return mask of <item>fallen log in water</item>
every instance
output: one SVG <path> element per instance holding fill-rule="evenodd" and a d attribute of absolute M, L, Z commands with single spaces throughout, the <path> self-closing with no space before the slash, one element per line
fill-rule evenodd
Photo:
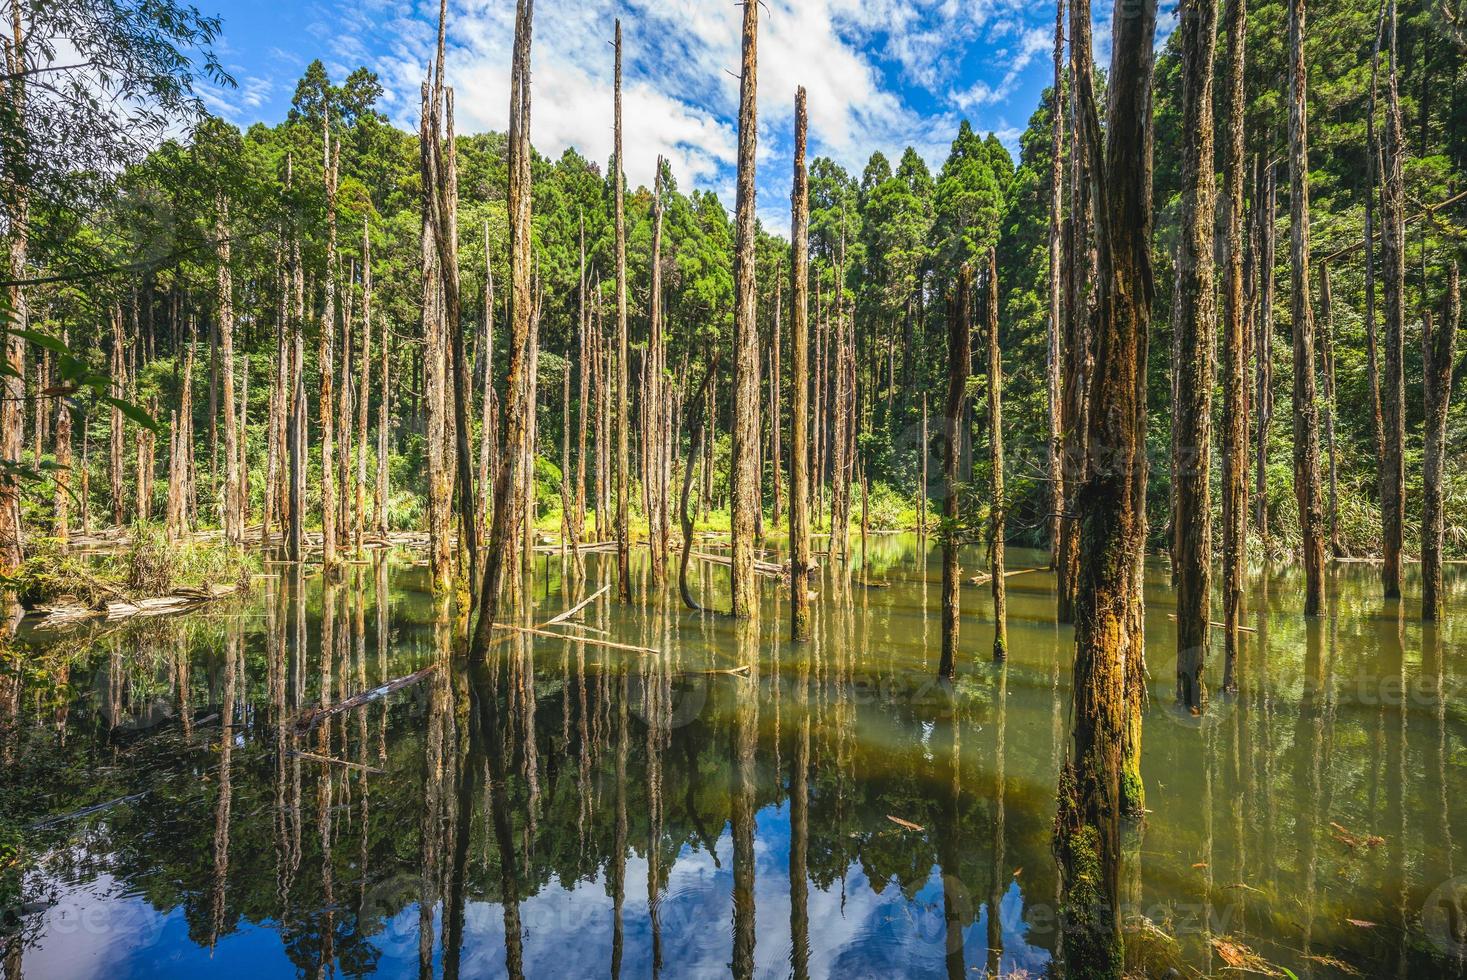
<path fill-rule="evenodd" d="M 149 598 L 132 601 L 113 601 L 106 604 L 106 619 L 113 620 L 136 616 L 163 615 L 177 612 L 233 594 L 237 591 L 237 585 L 213 585 L 202 588 L 185 587 L 176 589 L 168 596 Z"/>
<path fill-rule="evenodd" d="M 968 580 L 970 585 L 980 585 L 989 583 L 992 579 L 992 575 L 987 573 L 981 573 L 974 576 Z M 1034 568 L 1022 569 L 1004 572 L 1004 579 L 1020 575 L 1041 571 L 1044 569 Z"/>
<path fill-rule="evenodd" d="M 657 649 L 586 637 L 575 637 L 542 629 L 505 624 L 495 624 L 494 629 L 503 630 L 552 639 L 632 652 L 650 654 L 657 654 L 661 652 Z"/>
<path fill-rule="evenodd" d="M 431 664 L 413 673 L 391 680 L 375 688 L 360 693 L 326 708 L 317 706 L 304 712 L 297 719 L 295 724 L 298 735 L 308 733 L 329 718 L 341 713 L 373 702 L 414 684 L 421 680 L 437 668 L 437 664 Z"/>
<path fill-rule="evenodd" d="M 771 577 L 784 579 L 788 577 L 788 568 L 783 565 L 760 561 L 754 561 L 754 569 L 756 573 Z M 727 567 L 731 566 L 731 557 L 715 555 L 699 552 L 694 552 L 692 556 L 700 560 Z"/>

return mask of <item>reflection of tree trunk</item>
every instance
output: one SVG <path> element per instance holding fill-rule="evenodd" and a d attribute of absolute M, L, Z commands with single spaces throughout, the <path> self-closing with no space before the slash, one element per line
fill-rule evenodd
<path fill-rule="evenodd" d="M 624 936 L 623 915 L 628 842 L 627 783 L 628 739 L 628 701 L 627 668 L 623 666 L 617 670 L 617 689 L 615 709 L 617 713 L 615 756 L 615 805 L 613 850 L 608 871 L 608 883 L 613 892 L 613 942 L 610 973 L 613 980 L 620 977 L 623 954 Z"/>
<path fill-rule="evenodd" d="M 959 538 L 957 524 L 960 514 L 958 494 L 958 469 L 967 377 L 971 355 L 971 293 L 973 285 L 973 269 L 966 263 L 960 270 L 948 303 L 948 385 L 944 431 L 944 469 L 945 495 L 943 505 L 942 543 L 943 555 L 942 620 L 942 653 L 938 676 L 949 679 L 954 679 L 959 630 L 959 601 L 960 589 L 958 555 Z"/>
<path fill-rule="evenodd" d="M 989 977 L 996 978 L 1000 977 L 1003 949 L 1002 912 L 1002 900 L 1012 876 L 1004 873 L 1006 862 L 1005 833 L 1005 749 L 1007 682 L 1007 667 L 998 668 L 995 715 L 994 783 L 992 844 L 993 856 L 987 914 L 987 961 Z"/>
<path fill-rule="evenodd" d="M 938 861 L 942 884 L 946 973 L 949 980 L 959 980 L 967 975 L 965 960 L 964 931 L 972 915 L 971 897 L 958 875 L 960 867 L 959 854 L 962 833 L 961 812 L 961 727 L 958 715 L 960 701 L 956 692 L 949 692 L 937 725 L 933 745 L 942 747 L 945 766 L 938 768 L 945 783 L 942 798 L 941 823 L 938 834 Z"/>
<path fill-rule="evenodd" d="M 731 974 L 738 979 L 752 977 L 754 972 L 755 928 L 755 761 L 758 733 L 758 702 L 759 680 L 758 632 L 756 624 L 742 624 L 736 628 L 739 647 L 738 663 L 749 671 L 737 683 L 739 690 L 734 720 L 734 752 L 730 818 L 733 847 L 733 883 L 734 929 Z"/>
<path fill-rule="evenodd" d="M 213 891 L 209 948 L 213 950 L 224 924 L 228 872 L 232 794 L 232 750 L 235 738 L 234 719 L 238 667 L 242 654 L 239 617 L 229 617 L 226 624 L 225 671 L 222 701 L 220 712 L 221 728 L 219 747 L 219 769 L 213 845 Z"/>
<path fill-rule="evenodd" d="M 809 975 L 808 852 L 810 740 L 811 736 L 811 696 L 809 652 L 801 656 L 796 692 L 796 698 L 801 714 L 795 738 L 795 750 L 790 780 L 791 841 L 789 855 L 791 950 L 791 969 L 793 980 L 808 980 Z M 797 507 L 799 499 L 792 490 L 791 507 Z"/>

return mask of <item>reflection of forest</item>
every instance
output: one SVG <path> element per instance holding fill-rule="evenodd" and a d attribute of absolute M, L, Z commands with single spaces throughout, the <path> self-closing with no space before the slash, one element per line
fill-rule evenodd
<path fill-rule="evenodd" d="M 928 974 L 1043 968 L 1055 944 L 1053 860 L 1049 848 L 1069 670 L 1043 575 L 1016 578 L 1010 592 L 1011 660 L 1005 669 L 967 661 L 953 690 L 935 683 L 936 646 L 920 572 L 894 558 L 876 591 L 827 577 L 809 646 L 776 643 L 782 616 L 746 632 L 724 618 L 685 613 L 670 594 L 644 608 L 594 602 L 568 643 L 508 633 L 472 675 L 452 658 L 453 615 L 420 589 L 421 569 L 355 565 L 334 583 L 288 571 L 247 602 L 197 615 L 20 635 L 0 681 L 0 828 L 21 854 L 6 880 L 6 905 L 36 904 L 104 879 L 180 922 L 155 948 L 129 947 L 142 967 L 253 936 L 304 975 L 333 959 L 343 973 L 537 974 L 567 955 L 621 960 L 624 974 L 697 968 L 806 976 L 916 964 Z M 1449 623 L 1421 634 L 1363 602 L 1373 582 L 1341 579 L 1327 619 L 1308 625 L 1282 611 L 1290 578 L 1260 575 L 1250 597 L 1257 640 L 1238 661 L 1243 690 L 1199 729 L 1152 698 L 1143 765 L 1153 812 L 1132 840 L 1123 882 L 1128 927 L 1169 933 L 1164 959 L 1208 969 L 1211 937 L 1232 934 L 1275 963 L 1317 955 L 1412 975 L 1442 975 L 1444 963 L 1416 929 L 1427 896 L 1460 868 L 1453 830 L 1467 818 L 1458 749 L 1466 735 L 1458 632 Z M 534 588 L 549 616 L 599 588 L 552 563 Z M 436 664 L 415 686 L 312 725 L 308 712 Z M 8 954 L 22 961 L 59 941 L 44 912 L 26 916 Z M 1160 588 L 1148 626 L 1166 643 L 1167 608 Z M 590 642 L 600 636 L 661 652 L 629 655 Z M 1384 842 L 1347 847 L 1334 827 Z"/>
<path fill-rule="evenodd" d="M 334 958 L 347 973 L 372 967 L 387 930 L 403 930 L 399 913 L 417 907 L 420 966 L 456 971 L 466 902 L 502 905 L 507 935 L 517 935 L 518 906 L 554 886 L 603 888 L 619 957 L 629 859 L 647 865 L 635 912 L 651 921 L 654 956 L 697 923 L 642 908 L 648 889 L 665 895 L 677 862 L 701 853 L 720 866 L 732 857 L 734 972 L 752 974 L 754 944 L 799 920 L 776 921 L 758 910 L 774 883 L 755 879 L 755 828 L 768 814 L 789 822 L 789 838 L 765 843 L 809 879 L 784 892 L 839 891 L 859 875 L 878 896 L 894 888 L 929 920 L 923 939 L 941 956 L 941 914 L 925 888 L 961 891 L 956 929 L 979 922 L 991 885 L 1024 866 L 1024 889 L 1054 894 L 1047 858 L 1053 776 L 1008 768 L 1007 846 L 994 848 L 992 682 L 982 677 L 954 692 L 924 685 L 898 695 L 880 678 L 854 674 L 850 657 L 816 644 L 799 663 L 761 664 L 757 635 L 732 652 L 752 669 L 740 674 L 684 670 L 674 653 L 616 662 L 586 643 L 531 647 L 523 635 L 501 643 L 473 676 L 453 666 L 449 617 L 402 617 L 376 601 L 386 573 L 365 568 L 339 585 L 287 579 L 266 591 L 260 613 L 162 620 L 49 647 L 40 662 L 70 666 L 25 677 L 5 752 L 17 762 L 11 785 L 45 786 L 11 815 L 20 824 L 139 794 L 85 821 L 84 847 L 73 847 L 80 822 L 62 821 L 27 835 L 37 874 L 71 882 L 104 872 L 134 885 L 157 910 L 182 909 L 193 942 L 211 947 L 244 921 L 277 929 L 292 961 L 304 973 Z M 304 706 L 334 702 L 435 661 L 441 666 L 419 685 L 304 730 L 294 722 Z M 632 636 L 657 647 L 669 628 L 667 605 L 640 614 Z M 1035 676 L 1036 693 L 1049 701 L 1048 678 Z M 523 954 L 509 941 L 510 973 Z"/>

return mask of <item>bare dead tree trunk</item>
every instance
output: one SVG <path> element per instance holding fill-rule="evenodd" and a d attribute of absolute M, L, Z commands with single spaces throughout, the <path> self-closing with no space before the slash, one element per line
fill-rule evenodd
<path fill-rule="evenodd" d="M 732 550 L 732 613 L 737 618 L 753 617 L 758 604 L 758 583 L 754 573 L 755 528 L 760 507 L 759 476 L 756 466 L 759 439 L 758 416 L 758 354 L 757 303 L 755 277 L 756 194 L 758 2 L 745 2 L 743 13 L 735 235 L 734 278 L 735 295 L 734 332 L 732 457 L 730 467 Z"/>
<path fill-rule="evenodd" d="M 1268 535 L 1268 444 L 1274 408 L 1272 348 L 1274 329 L 1274 298 L 1276 191 L 1276 178 L 1272 162 L 1259 160 L 1259 185 L 1261 207 L 1255 204 L 1260 232 L 1260 280 L 1256 354 L 1257 369 L 1256 484 L 1255 511 L 1254 518 L 1260 540 L 1266 543 Z"/>
<path fill-rule="evenodd" d="M 353 530 L 354 534 L 353 550 L 359 557 L 362 553 L 366 506 L 368 429 L 372 348 L 372 308 L 373 290 L 371 268 L 371 246 L 368 219 L 364 216 L 362 242 L 362 314 L 361 367 L 357 397 L 357 416 L 356 485 Z"/>
<path fill-rule="evenodd" d="M 1063 458 L 1062 330 L 1062 279 L 1064 272 L 1062 264 L 1062 202 L 1063 198 L 1065 90 L 1063 73 L 1065 0 L 1057 0 L 1054 38 L 1049 233 L 1049 302 L 1047 360 L 1047 387 L 1049 418 L 1048 474 L 1049 478 L 1049 499 L 1048 538 L 1051 568 L 1059 569 L 1062 530 L 1061 523 L 1066 498 Z M 924 496 L 925 492 L 925 399 L 924 395 Z"/>
<path fill-rule="evenodd" d="M 293 295 L 290 328 L 291 367 L 290 394 L 290 417 L 287 424 L 288 440 L 290 501 L 289 511 L 288 552 L 291 561 L 299 563 L 304 557 L 305 476 L 307 431 L 307 401 L 304 383 L 304 284 L 300 250 L 299 229 L 293 228 L 290 263 Z M 287 175 L 291 171 L 287 162 Z M 287 176 L 287 189 L 291 183 Z"/>
<path fill-rule="evenodd" d="M 321 429 L 321 473 L 323 552 L 323 565 L 330 569 L 337 561 L 337 496 L 332 378 L 335 341 L 335 300 L 337 268 L 336 244 L 337 184 L 339 145 L 331 141 L 329 119 L 323 124 L 327 213 L 326 276 L 318 358 L 321 375 L 319 414 Z"/>
<path fill-rule="evenodd" d="M 626 605 L 631 603 L 629 505 L 628 417 L 629 406 L 626 261 L 626 239 L 624 197 L 624 163 L 622 133 L 622 42 L 619 18 L 615 30 L 614 154 L 615 168 L 612 178 L 614 183 L 617 334 L 615 353 L 616 367 L 615 409 L 616 413 L 616 528 L 619 601 Z"/>
<path fill-rule="evenodd" d="M 806 159 L 808 116 L 806 90 L 802 86 L 796 92 L 794 173 L 792 194 L 791 273 L 792 302 L 791 345 L 792 377 L 791 402 L 791 472 L 790 503 L 791 591 L 792 635 L 795 642 L 807 641 L 811 636 L 810 607 L 811 566 L 809 514 L 810 502 L 809 443 L 809 346 L 808 293 L 809 259 L 808 232 L 809 210 Z"/>
<path fill-rule="evenodd" d="M 773 504 L 772 518 L 776 527 L 781 523 L 783 515 L 783 475 L 780 416 L 781 370 L 781 332 L 782 296 L 781 269 L 777 262 L 774 294 L 775 303 L 769 361 L 769 389 L 768 422 L 772 478 Z"/>
<path fill-rule="evenodd" d="M 1338 507 L 1338 474 L 1336 440 L 1336 386 L 1331 278 L 1328 264 L 1320 263 L 1320 303 L 1322 359 L 1324 371 L 1324 424 L 1328 472 L 1328 531 L 1329 553 L 1338 556 L 1342 551 L 1342 543 L 1339 536 Z"/>
<path fill-rule="evenodd" d="M 995 620 L 993 656 L 995 662 L 1005 662 L 1008 656 L 1006 618 L 1005 555 L 1005 514 L 1007 503 L 1005 494 L 1002 421 L 1002 395 L 1003 377 L 999 335 L 998 281 L 995 249 L 988 250 L 985 292 L 985 311 L 987 342 L 987 381 L 989 409 L 989 446 L 992 469 L 990 515 L 990 571 Z"/>
<path fill-rule="evenodd" d="M 928 496 L 929 480 L 928 463 L 930 442 L 927 393 L 924 391 L 921 402 L 921 431 L 920 472 L 918 494 L 918 529 L 919 537 L 924 540 L 928 530 Z M 922 548 L 925 562 L 925 542 Z"/>
<path fill-rule="evenodd" d="M 1386 118 L 1381 189 L 1381 247 L 1384 287 L 1384 360 L 1385 374 L 1382 407 L 1384 441 L 1381 484 L 1384 594 L 1388 600 L 1401 597 L 1401 554 L 1404 538 L 1403 516 L 1404 502 L 1405 402 L 1403 369 L 1405 304 L 1404 145 L 1397 73 L 1397 12 L 1395 0 L 1389 0 L 1385 25 L 1388 32 L 1388 64 L 1386 84 Z"/>
<path fill-rule="evenodd" d="M 1075 16 L 1075 0 L 1070 0 L 1069 76 L 1070 86 L 1068 105 L 1071 135 L 1069 209 L 1064 244 L 1066 276 L 1063 397 L 1063 482 L 1065 490 L 1064 515 L 1060 528 L 1057 617 L 1060 622 L 1073 622 L 1079 574 L 1080 527 L 1076 517 L 1078 488 L 1084 483 L 1087 455 L 1089 396 L 1093 371 L 1092 287 L 1096 263 L 1092 243 L 1093 211 L 1090 170 L 1096 163 L 1080 131 L 1079 79 L 1084 79 L 1088 90 L 1094 75 L 1088 20 L 1081 31 Z"/>
<path fill-rule="evenodd" d="M 1371 64 L 1370 86 L 1366 119 L 1366 190 L 1364 206 L 1363 245 L 1365 320 L 1367 348 L 1367 376 L 1370 392 L 1374 443 L 1378 484 L 1383 486 L 1385 478 L 1384 467 L 1385 439 L 1380 383 L 1376 299 L 1376 251 L 1374 217 L 1380 162 L 1380 145 L 1375 123 L 1377 105 L 1379 64 L 1388 0 L 1380 0 Z"/>
<path fill-rule="evenodd" d="M 1098 257 L 1096 358 L 1089 416 L 1089 451 L 1085 483 L 1075 496 L 1082 533 L 1080 575 L 1076 600 L 1073 729 L 1074 750 L 1061 775 L 1055 846 L 1061 881 L 1062 942 L 1066 963 L 1084 964 L 1088 976 L 1120 977 L 1124 967 L 1119 914 L 1120 816 L 1140 798 L 1138 708 L 1134 675 L 1145 655 L 1137 623 L 1140 599 L 1135 583 L 1144 545 L 1144 513 L 1138 512 L 1145 480 L 1144 445 L 1140 441 L 1145 389 L 1140 383 L 1151 315 L 1151 91 L 1156 5 L 1145 1 L 1115 12 L 1104 153 L 1091 73 L 1077 69 L 1072 79 L 1079 109 L 1079 137 L 1092 157 L 1091 183 L 1096 203 Z M 1088 0 L 1074 0 L 1070 25 L 1076 49 L 1090 50 L 1090 13 Z"/>
<path fill-rule="evenodd" d="M 496 478 L 494 516 L 469 657 L 470 664 L 482 664 L 490 645 L 506 563 L 504 554 L 519 525 L 518 500 L 513 491 L 519 482 L 522 459 L 517 449 L 525 440 L 528 388 L 525 375 L 531 326 L 531 173 L 530 114 L 530 55 L 534 0 L 517 0 L 515 37 L 512 66 L 509 123 L 509 174 L 508 197 L 511 275 L 508 398 L 501 451 L 505 463 Z"/>
<path fill-rule="evenodd" d="M 1307 584 L 1305 615 L 1319 615 L 1323 607 L 1324 550 L 1322 493 L 1320 479 L 1318 410 L 1315 384 L 1313 310 L 1309 295 L 1310 275 L 1308 132 L 1306 97 L 1307 74 L 1304 56 L 1305 0 L 1290 0 L 1290 45 L 1291 49 L 1289 130 L 1290 134 L 1289 166 L 1290 174 L 1293 354 L 1294 473 Z"/>
<path fill-rule="evenodd" d="M 8 371 L 0 386 L 0 459 L 13 466 L 20 463 L 23 449 L 26 342 L 17 332 L 30 327 L 26 293 L 21 283 L 27 276 L 29 233 L 29 181 L 15 172 L 15 162 L 27 159 L 23 142 L 21 147 L 7 147 L 6 158 L 0 161 L 8 226 L 6 230 L 6 267 L 13 285 L 7 287 L 6 306 L 12 328 L 4 342 L 4 355 Z M 23 7 L 20 3 L 11 3 L 11 36 L 1 40 L 11 78 L 4 86 L 8 126 L 23 139 L 26 132 L 26 73 L 30 67 Z M 20 508 L 20 484 L 13 472 L 0 473 L 0 574 L 12 574 L 23 561 L 23 531 Z"/>
<path fill-rule="evenodd" d="M 1217 10 L 1216 0 L 1184 0 L 1181 8 L 1183 99 L 1182 196 L 1177 278 L 1180 303 L 1173 320 L 1178 358 L 1173 366 L 1177 381 L 1174 428 L 1178 453 L 1174 460 L 1176 505 L 1177 632 L 1176 696 L 1179 704 L 1199 714 L 1207 701 L 1202 676 L 1208 650 L 1211 603 L 1211 428 L 1215 332 L 1214 270 L 1215 186 L 1213 114 L 1213 79 Z"/>
<path fill-rule="evenodd" d="M 120 527 L 124 520 L 124 485 L 123 464 L 124 422 L 121 410 L 114 403 L 110 408 L 109 480 L 112 506 L 112 523 Z M 125 347 L 121 310 L 115 303 L 112 310 L 111 386 L 113 399 L 125 398 L 126 372 Z"/>
<path fill-rule="evenodd" d="M 942 651 L 938 677 L 950 681 L 955 679 L 959 631 L 961 581 L 958 555 L 961 537 L 958 526 L 961 512 L 959 497 L 959 460 L 969 367 L 971 360 L 971 311 L 974 274 L 971 266 L 965 263 L 959 270 L 957 280 L 948 298 L 947 322 L 948 330 L 948 382 L 944 431 L 944 480 L 943 521 L 941 534 L 943 555 L 942 598 Z"/>
<path fill-rule="evenodd" d="M 69 541 L 69 518 L 72 493 L 72 409 L 66 399 L 59 399 L 57 405 L 57 416 L 55 430 L 55 460 L 57 467 L 55 475 L 54 512 L 53 534 L 64 549 Z M 62 343 L 70 347 L 69 329 L 63 328 Z"/>
<path fill-rule="evenodd" d="M 391 408 L 390 391 L 390 356 L 388 324 L 385 319 L 381 330 L 380 357 L 380 394 L 378 410 L 377 439 L 377 465 L 375 495 L 375 522 L 377 534 L 384 536 L 388 533 L 389 477 L 388 462 L 390 439 L 390 416 Z"/>
<path fill-rule="evenodd" d="M 574 534 L 577 559 L 579 562 L 579 544 L 584 540 L 586 508 L 586 461 L 590 388 L 591 362 L 590 356 L 591 342 L 588 332 L 589 321 L 586 300 L 586 286 L 584 214 L 579 217 L 580 261 L 578 285 L 579 406 L 580 410 L 578 422 L 574 514 Z"/>
<path fill-rule="evenodd" d="M 434 212 L 437 191 L 432 163 L 433 157 L 432 145 L 436 138 L 436 115 L 430 83 L 426 78 L 421 85 L 420 136 L 421 171 L 423 185 L 421 265 L 423 298 L 422 316 L 428 481 L 428 510 L 430 565 L 436 589 L 446 589 L 451 573 L 451 532 L 452 474 L 447 456 L 447 366 L 439 252 L 434 239 L 438 233 Z"/>
<path fill-rule="evenodd" d="M 662 353 L 663 349 L 662 298 L 663 176 L 664 161 L 659 155 L 656 168 L 652 209 L 653 228 L 649 296 L 649 342 L 644 368 L 645 383 L 644 404 L 645 432 L 643 448 L 648 519 L 651 575 L 653 585 L 660 587 L 666 579 L 666 542 L 661 532 L 665 493 L 661 462 L 665 434 L 662 413 Z"/>
<path fill-rule="evenodd" d="M 1224 301 L 1222 349 L 1224 399 L 1222 445 L 1222 469 L 1223 549 L 1222 590 L 1224 613 L 1224 691 L 1236 691 L 1235 667 L 1238 651 L 1246 553 L 1248 460 L 1247 337 L 1244 314 L 1244 256 L 1243 233 L 1245 128 L 1246 0 L 1227 0 L 1225 31 L 1229 40 L 1225 96 L 1227 125 L 1224 150 L 1225 267 L 1222 292 Z"/>
<path fill-rule="evenodd" d="M 261 543 L 268 546 L 272 527 L 283 513 L 281 506 L 288 508 L 288 504 L 278 492 L 281 472 L 281 459 L 284 439 L 282 394 L 286 375 L 288 371 L 286 356 L 286 323 L 288 315 L 288 293 L 284 257 L 284 230 L 282 226 L 275 250 L 277 305 L 275 329 L 276 351 L 271 370 L 272 376 L 268 401 L 266 451 L 266 478 L 263 505 Z M 170 453 L 170 488 L 169 515 L 172 520 L 171 480 L 173 457 Z"/>
<path fill-rule="evenodd" d="M 1422 619 L 1429 621 L 1439 620 L 1444 610 L 1442 582 L 1442 552 L 1444 532 L 1443 481 L 1447 415 L 1450 401 L 1455 344 L 1460 318 L 1460 286 L 1458 265 L 1454 260 L 1450 271 L 1444 320 L 1439 330 L 1433 330 L 1430 310 L 1425 311 L 1423 340 L 1425 420 L 1424 425 L 1422 541 L 1421 547 L 1423 590 Z"/>

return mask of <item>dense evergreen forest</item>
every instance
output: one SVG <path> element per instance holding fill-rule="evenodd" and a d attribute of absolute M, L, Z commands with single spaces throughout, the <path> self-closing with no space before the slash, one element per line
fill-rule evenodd
<path fill-rule="evenodd" d="M 330 569 L 390 543 L 423 546 L 440 591 L 459 595 L 473 663 L 515 603 L 535 549 L 617 552 L 619 599 L 636 602 L 628 555 L 645 546 L 657 586 L 686 571 L 695 535 L 727 536 L 732 615 L 751 616 L 762 579 L 787 581 L 796 640 L 806 633 L 813 564 L 850 562 L 872 532 L 915 528 L 943 544 L 943 677 L 955 678 L 974 655 L 959 633 L 959 544 L 982 544 L 999 628 L 991 656 L 1006 657 L 1004 544 L 1047 550 L 1058 573 L 1058 620 L 1075 624 L 1075 701 L 1055 831 L 1071 975 L 1119 975 L 1118 826 L 1145 808 L 1139 763 L 1144 675 L 1175 669 L 1178 704 L 1206 712 L 1209 637 L 1221 634 L 1221 693 L 1235 689 L 1243 569 L 1266 560 L 1305 567 L 1299 612 L 1318 615 L 1329 562 L 1379 561 L 1382 596 L 1440 616 L 1445 562 L 1467 558 L 1467 410 L 1453 391 L 1467 371 L 1456 342 L 1467 153 L 1467 32 L 1451 0 L 1181 0 L 1159 44 L 1157 0 L 1117 4 L 1108 65 L 1094 62 L 1090 0 L 1060 0 L 1054 21 L 1053 80 L 1020 138 L 1020 156 L 963 120 L 935 171 L 912 147 L 895 160 L 874 152 L 859 173 L 805 151 L 806 94 L 757 88 L 758 3 L 744 4 L 737 200 L 688 186 L 660 159 L 653 187 L 628 186 L 618 162 L 645 152 L 622 138 L 621 25 L 605 24 L 618 64 L 604 91 L 618 150 L 610 161 L 536 152 L 532 122 L 532 0 L 518 0 L 508 132 L 458 133 L 440 17 L 436 60 L 424 70 L 418 131 L 396 128 L 382 111 L 382 82 L 364 67 L 336 80 L 315 60 L 298 81 L 287 119 L 242 130 L 202 110 L 197 81 L 229 82 L 213 52 L 228 26 L 169 1 L 9 3 L 0 91 L 0 222 L 6 242 L 4 402 L 0 402 L 0 573 L 20 580 L 68 552 L 160 528 L 170 541 L 215 533 L 231 546 L 272 546 Z M 797 102 L 797 155 L 759 161 L 795 174 L 790 228 L 763 227 L 754 216 L 759 99 Z M 1156 556 L 1168 558 L 1177 596 L 1177 650 L 1144 650 L 1141 567 Z M 1403 562 L 1421 563 L 1403 596 Z"/>

